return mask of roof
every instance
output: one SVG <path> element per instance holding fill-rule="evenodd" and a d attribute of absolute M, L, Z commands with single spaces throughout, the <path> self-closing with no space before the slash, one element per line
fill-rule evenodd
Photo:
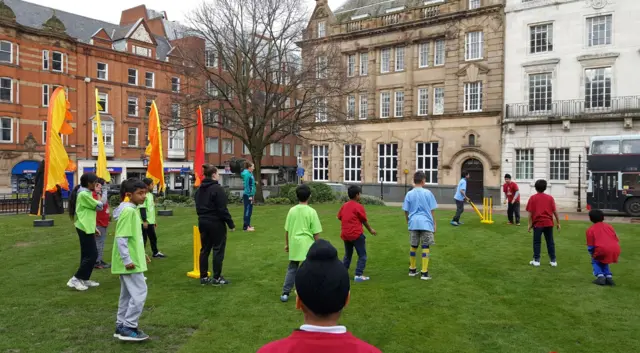
<path fill-rule="evenodd" d="M 335 10 L 333 11 L 338 22 L 349 22 L 353 16 L 368 15 L 371 17 L 377 17 L 385 14 L 387 10 L 402 7 L 410 8 L 423 6 L 427 0 L 347 0 L 347 2 Z"/>
<path fill-rule="evenodd" d="M 94 34 L 98 32 L 102 27 L 114 41 L 123 39 L 140 21 L 130 25 L 123 26 L 78 15 L 62 11 L 20 0 L 4 0 L 5 4 L 9 6 L 15 13 L 17 23 L 24 26 L 41 29 L 43 28 L 42 24 L 46 22 L 55 13 L 56 17 L 65 25 L 67 34 L 81 42 L 85 43 L 89 43 Z M 169 41 L 165 38 L 153 35 L 157 43 L 156 51 L 158 60 L 164 61 L 171 48 Z"/>

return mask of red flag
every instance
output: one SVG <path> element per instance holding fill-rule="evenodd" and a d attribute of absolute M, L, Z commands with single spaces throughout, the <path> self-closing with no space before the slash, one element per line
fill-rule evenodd
<path fill-rule="evenodd" d="M 196 148 L 194 164 L 194 171 L 196 179 L 195 184 L 196 187 L 200 186 L 201 183 L 204 178 L 203 172 L 204 156 L 204 130 L 203 125 L 202 112 L 201 107 L 198 107 L 197 112 L 197 121 L 196 144 Z"/>

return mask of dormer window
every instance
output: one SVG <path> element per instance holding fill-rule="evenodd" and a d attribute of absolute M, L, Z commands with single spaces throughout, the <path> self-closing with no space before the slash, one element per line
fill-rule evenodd
<path fill-rule="evenodd" d="M 148 48 L 132 45 L 132 53 L 136 54 L 137 55 L 148 57 L 152 57 L 152 50 Z"/>
<path fill-rule="evenodd" d="M 326 37 L 326 22 L 324 21 L 319 21 L 317 24 L 317 36 L 318 38 L 322 38 Z"/>

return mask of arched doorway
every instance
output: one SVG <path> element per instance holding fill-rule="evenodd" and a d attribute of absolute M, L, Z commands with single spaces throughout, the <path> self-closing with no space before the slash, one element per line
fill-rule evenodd
<path fill-rule="evenodd" d="M 474 158 L 470 158 L 463 162 L 461 170 L 469 172 L 470 176 L 469 180 L 467 182 L 467 196 L 475 203 L 481 203 L 483 198 L 484 184 L 483 178 L 484 174 L 483 169 L 483 165 L 481 161 Z"/>

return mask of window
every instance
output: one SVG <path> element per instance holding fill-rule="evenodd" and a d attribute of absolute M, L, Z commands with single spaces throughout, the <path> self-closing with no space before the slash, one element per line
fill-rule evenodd
<path fill-rule="evenodd" d="M 585 108 L 589 109 L 596 108 L 611 108 L 611 102 L 612 72 L 611 67 L 603 68 L 589 69 L 585 70 Z"/>
<path fill-rule="evenodd" d="M 316 122 L 326 122 L 327 120 L 327 103 L 326 99 L 318 99 L 318 105 L 316 109 Z"/>
<path fill-rule="evenodd" d="M 152 55 L 152 50 L 148 48 L 132 45 L 132 53 L 134 53 L 134 54 L 147 57 L 151 57 Z"/>
<path fill-rule="evenodd" d="M 360 75 L 363 76 L 367 76 L 368 74 L 368 53 L 360 53 Z"/>
<path fill-rule="evenodd" d="M 620 142 L 617 140 L 610 140 L 606 141 L 594 141 L 592 145 L 592 155 L 616 154 L 620 154 Z"/>
<path fill-rule="evenodd" d="M 219 92 L 218 91 L 217 87 L 214 83 L 210 81 L 206 81 L 206 90 L 208 95 L 212 97 L 218 97 Z"/>
<path fill-rule="evenodd" d="M 272 143 L 270 147 L 271 156 L 282 156 L 283 152 L 283 147 L 281 143 Z"/>
<path fill-rule="evenodd" d="M 386 48 L 381 50 L 381 55 L 380 72 L 382 73 L 386 73 L 390 72 L 391 62 L 391 50 L 390 48 Z"/>
<path fill-rule="evenodd" d="M 205 149 L 206 147 L 206 153 L 219 153 L 219 142 L 218 138 L 214 138 L 208 137 L 206 139 L 206 144 Z"/>
<path fill-rule="evenodd" d="M 128 106 L 127 111 L 129 116 L 138 116 L 138 99 L 139 98 L 130 96 L 129 98 L 128 96 Z"/>
<path fill-rule="evenodd" d="M 533 180 L 533 172 L 534 156 L 533 149 L 517 149 L 516 152 L 516 180 Z"/>
<path fill-rule="evenodd" d="M 395 93 L 395 105 L 394 103 L 395 110 L 394 117 L 403 117 L 404 107 L 404 91 L 398 91 L 396 92 Z"/>
<path fill-rule="evenodd" d="M 436 115 L 440 115 L 444 113 L 444 88 L 442 87 L 437 87 L 435 88 L 434 89 L 434 101 L 433 114 Z"/>
<path fill-rule="evenodd" d="M 243 147 L 242 154 L 245 155 L 250 155 L 250 150 L 248 146 L 244 144 L 243 143 Z"/>
<path fill-rule="evenodd" d="M 290 109 L 291 107 L 291 99 L 288 97 L 286 97 L 284 101 L 284 109 Z"/>
<path fill-rule="evenodd" d="M 344 182 L 361 182 L 362 180 L 361 176 L 362 170 L 361 149 L 361 145 L 357 144 L 348 144 L 344 146 Z"/>
<path fill-rule="evenodd" d="M 104 93 L 98 93 L 98 104 L 100 108 L 100 112 L 108 113 L 108 94 Z"/>
<path fill-rule="evenodd" d="M 347 76 L 349 77 L 353 77 L 355 74 L 355 62 L 356 58 L 355 54 L 352 54 L 347 56 Z"/>
<path fill-rule="evenodd" d="M 430 142 L 426 143 L 417 143 L 416 154 L 416 171 L 423 171 L 426 175 L 426 183 L 431 184 L 437 184 L 438 180 L 438 142 Z"/>
<path fill-rule="evenodd" d="M 234 143 L 233 139 L 223 139 L 222 142 L 222 148 L 223 154 L 234 154 Z"/>
<path fill-rule="evenodd" d="M 350 120 L 354 119 L 355 115 L 355 113 L 356 99 L 354 95 L 349 95 L 347 98 L 347 118 Z"/>
<path fill-rule="evenodd" d="M 64 63 L 64 57 L 62 53 L 53 51 L 55 52 L 52 52 L 52 71 L 57 72 L 61 72 L 63 71 Z"/>
<path fill-rule="evenodd" d="M 218 58 L 215 51 L 213 50 L 206 50 L 205 53 L 205 66 L 208 68 L 217 68 L 218 66 Z"/>
<path fill-rule="evenodd" d="M 378 169 L 379 167 L 378 176 L 378 181 L 385 183 L 390 183 L 397 182 L 398 156 L 398 144 L 394 143 L 388 144 L 378 144 L 378 154 L 379 160 Z"/>
<path fill-rule="evenodd" d="M 395 71 L 404 71 L 405 67 L 405 47 L 397 47 L 395 51 Z"/>
<path fill-rule="evenodd" d="M 184 129 L 170 129 L 169 132 L 169 144 L 168 148 L 169 150 L 180 151 L 184 151 Z"/>
<path fill-rule="evenodd" d="M 324 21 L 319 21 L 317 24 L 317 36 L 318 38 L 322 38 L 326 37 L 326 22 Z"/>
<path fill-rule="evenodd" d="M 604 45 L 608 45 L 612 43 L 612 15 L 604 15 L 600 16 L 591 17 L 586 19 L 587 35 L 587 45 L 590 47 Z"/>
<path fill-rule="evenodd" d="M 42 106 L 44 107 L 48 107 L 49 103 L 50 96 L 49 85 L 45 84 L 43 84 L 42 87 Z"/>
<path fill-rule="evenodd" d="M 565 181 L 569 181 L 569 149 L 550 149 L 550 180 Z"/>
<path fill-rule="evenodd" d="M 205 119 L 204 123 L 207 124 L 217 124 L 218 122 L 218 111 L 210 110 L 212 109 L 207 109 L 205 113 Z"/>
<path fill-rule="evenodd" d="M 418 116 L 424 116 L 428 115 L 428 88 L 419 88 L 418 91 Z"/>
<path fill-rule="evenodd" d="M 10 118 L 0 118 L 0 142 L 7 143 L 12 143 L 13 141 L 13 128 L 12 119 Z"/>
<path fill-rule="evenodd" d="M 171 82 L 172 92 L 177 93 L 181 92 L 180 91 L 180 78 L 176 77 L 172 77 Z"/>
<path fill-rule="evenodd" d="M 359 108 L 359 119 L 362 120 L 366 120 L 368 115 L 368 99 L 367 94 L 361 94 L 359 97 L 360 101 Z"/>
<path fill-rule="evenodd" d="M 171 106 L 172 119 L 175 120 L 179 120 L 180 118 L 180 104 L 176 103 L 172 103 Z"/>
<path fill-rule="evenodd" d="M 47 50 L 43 50 L 42 53 L 42 66 L 43 70 L 49 70 L 50 59 L 49 56 L 49 51 Z"/>
<path fill-rule="evenodd" d="M 114 133 L 114 124 L 111 122 L 105 122 L 101 122 L 101 126 L 103 138 L 103 142 L 106 148 L 107 146 L 113 149 Z M 95 120 L 92 125 L 93 129 L 93 136 L 92 138 L 93 142 L 93 146 L 97 146 L 98 142 L 96 132 L 96 125 Z"/>
<path fill-rule="evenodd" d="M 102 80 L 108 80 L 108 65 L 109 64 L 97 62 L 97 79 Z"/>
<path fill-rule="evenodd" d="M 8 41 L 0 41 L 0 62 L 8 63 L 12 63 L 13 61 L 13 57 L 12 53 L 13 43 L 12 43 Z"/>
<path fill-rule="evenodd" d="M 328 152 L 328 145 L 312 145 L 313 157 L 313 176 L 312 174 L 313 181 L 329 181 L 329 168 L 328 161 L 329 163 Z"/>
<path fill-rule="evenodd" d="M 546 24 L 534 25 L 530 27 L 530 53 L 538 53 L 549 52 L 553 50 L 553 24 L 550 23 Z"/>
<path fill-rule="evenodd" d="M 153 72 L 146 72 L 145 75 L 145 86 L 148 88 L 154 88 L 155 86 L 155 76 Z"/>
<path fill-rule="evenodd" d="M 469 9 L 476 9 L 480 7 L 480 0 L 469 0 Z"/>
<path fill-rule="evenodd" d="M 419 68 L 423 68 L 428 67 L 429 47 L 430 43 L 426 42 L 428 43 L 420 43 L 418 48 L 419 54 Z"/>
<path fill-rule="evenodd" d="M 390 96 L 391 96 L 390 92 L 381 92 L 380 95 L 380 117 L 383 118 L 388 118 L 390 115 Z"/>
<path fill-rule="evenodd" d="M 622 155 L 623 154 L 640 154 L 640 139 L 626 139 L 621 142 Z"/>
<path fill-rule="evenodd" d="M 466 37 L 465 46 L 465 60 L 471 60 L 482 59 L 483 55 L 483 32 L 479 31 L 475 32 L 471 32 L 467 33 Z"/>
<path fill-rule="evenodd" d="M 327 79 L 328 77 L 327 57 L 321 56 L 316 59 L 316 78 L 321 79 Z"/>
<path fill-rule="evenodd" d="M 138 145 L 138 128 L 130 128 L 132 127 L 128 128 L 128 146 L 133 147 L 137 147 Z"/>
<path fill-rule="evenodd" d="M 464 90 L 464 112 L 478 112 L 482 111 L 482 82 L 479 81 L 475 82 L 465 83 Z"/>
<path fill-rule="evenodd" d="M 542 73 L 540 74 L 535 74 L 529 75 L 529 111 L 548 111 L 552 110 L 552 81 L 551 83 L 552 73 Z"/>
<path fill-rule="evenodd" d="M 137 85 L 138 83 L 138 71 L 137 69 L 129 68 L 128 71 L 128 84 L 133 85 Z"/>
<path fill-rule="evenodd" d="M 468 145 L 471 146 L 475 146 L 476 144 L 476 136 L 473 134 L 469 134 L 468 139 Z"/>
<path fill-rule="evenodd" d="M 285 144 L 284 147 L 284 156 L 290 156 L 291 154 L 291 145 L 289 144 Z"/>
<path fill-rule="evenodd" d="M 445 64 L 445 40 L 443 39 L 439 39 L 435 41 L 434 66 L 440 66 Z"/>
<path fill-rule="evenodd" d="M 8 103 L 12 103 L 13 101 L 13 83 L 11 78 L 0 78 L 0 101 Z"/>
<path fill-rule="evenodd" d="M 151 99 L 147 99 L 145 103 L 145 116 L 149 116 L 149 115 L 151 111 L 152 101 Z"/>
<path fill-rule="evenodd" d="M 295 156 L 297 157 L 301 155 L 302 150 L 302 146 L 300 145 L 295 145 Z"/>

